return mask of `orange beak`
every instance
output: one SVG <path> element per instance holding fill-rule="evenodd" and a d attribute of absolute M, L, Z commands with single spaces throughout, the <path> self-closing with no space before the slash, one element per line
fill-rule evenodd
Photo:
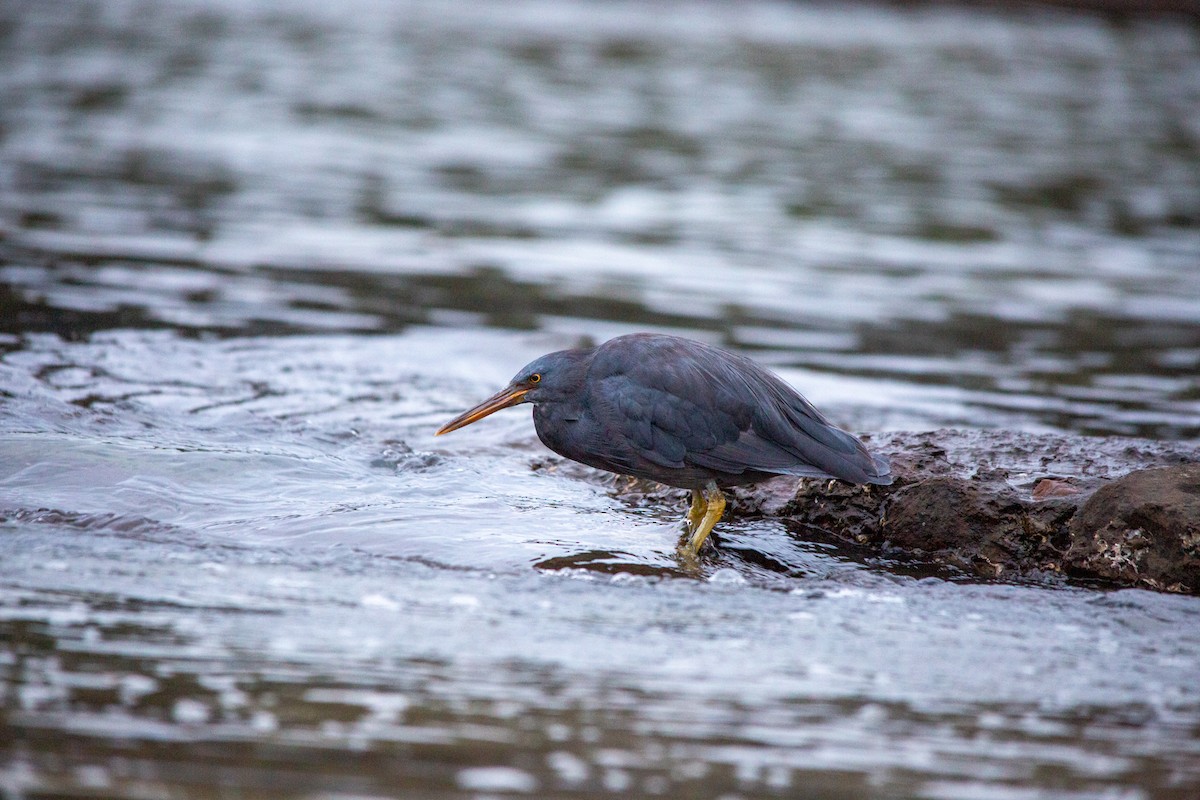
<path fill-rule="evenodd" d="M 521 403 L 529 389 L 509 386 L 448 422 L 436 431 L 435 435 L 440 435 L 451 432 L 477 421 L 499 410 Z"/>

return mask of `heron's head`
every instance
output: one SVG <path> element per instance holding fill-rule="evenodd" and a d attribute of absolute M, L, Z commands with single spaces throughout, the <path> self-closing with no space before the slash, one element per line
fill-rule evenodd
<path fill-rule="evenodd" d="M 445 434 L 477 421 L 501 409 L 523 403 L 534 403 L 553 402 L 565 399 L 579 389 L 583 370 L 583 356 L 590 351 L 576 350 L 566 350 L 544 355 L 522 368 L 504 389 L 448 422 L 436 431 L 435 435 Z"/>

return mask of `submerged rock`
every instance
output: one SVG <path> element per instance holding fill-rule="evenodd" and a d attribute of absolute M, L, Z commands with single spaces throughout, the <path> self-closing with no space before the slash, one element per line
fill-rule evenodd
<path fill-rule="evenodd" d="M 1019 433 L 939 430 L 927 433 L 896 433 L 875 437 L 869 445 L 891 457 L 895 482 L 890 486 L 856 486 L 834 481 L 782 479 L 736 490 L 732 514 L 783 516 L 890 557 L 899 556 L 952 566 L 968 574 L 991 579 L 1030 579 L 1058 575 L 1110 584 L 1200 594 L 1200 449 L 1188 445 L 1113 438 L 1098 439 Z"/>

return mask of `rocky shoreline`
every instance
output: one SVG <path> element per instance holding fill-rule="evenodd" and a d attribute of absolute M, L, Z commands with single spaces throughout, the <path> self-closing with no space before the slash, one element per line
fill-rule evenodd
<path fill-rule="evenodd" d="M 1059 576 L 1109 585 L 1200 595 L 1200 446 L 1116 438 L 1092 438 L 985 431 L 940 430 L 921 433 L 894 433 L 867 438 L 872 448 L 891 457 L 895 482 L 890 486 L 854 486 L 835 481 L 782 479 L 734 490 L 729 516 L 775 516 L 822 529 L 834 538 L 888 556 L 949 566 L 982 579 L 1025 580 Z"/>

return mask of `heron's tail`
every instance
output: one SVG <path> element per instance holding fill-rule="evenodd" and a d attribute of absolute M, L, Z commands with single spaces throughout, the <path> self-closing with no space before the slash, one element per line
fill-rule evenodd
<path fill-rule="evenodd" d="M 871 454 L 874 470 L 868 473 L 868 481 L 873 484 L 884 485 L 888 485 L 893 482 L 893 478 L 889 462 L 886 457 L 875 454 Z"/>

